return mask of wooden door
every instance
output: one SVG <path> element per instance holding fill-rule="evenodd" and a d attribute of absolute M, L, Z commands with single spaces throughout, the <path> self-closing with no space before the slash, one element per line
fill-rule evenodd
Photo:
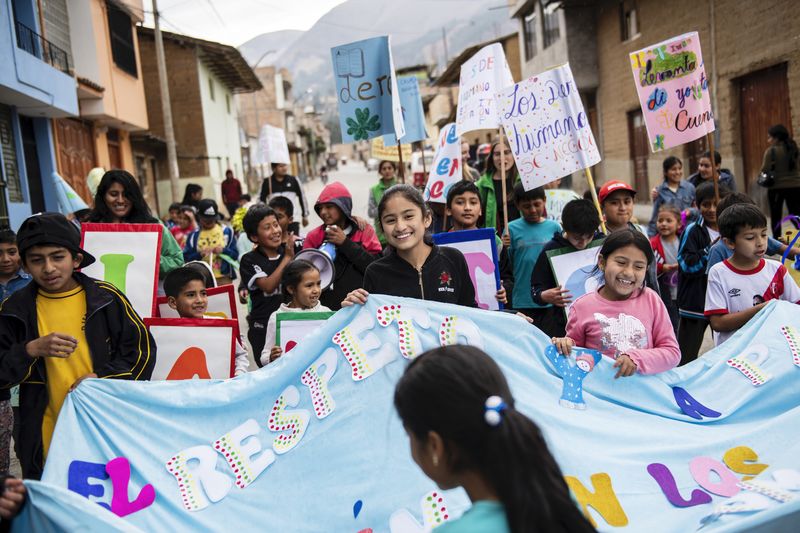
<path fill-rule="evenodd" d="M 756 187 L 755 181 L 760 171 L 764 153 L 767 148 L 767 129 L 773 125 L 782 124 L 792 133 L 786 63 L 783 63 L 739 78 L 741 123 L 742 150 L 746 187 L 748 193 Z"/>
<path fill-rule="evenodd" d="M 641 109 L 637 109 L 628 113 L 628 124 L 629 136 L 630 156 L 634 166 L 634 181 L 633 186 L 638 192 L 638 199 L 643 200 L 649 198 L 649 185 L 647 164 L 650 153 L 649 144 L 649 140 Z"/>
<path fill-rule="evenodd" d="M 92 204 L 93 199 L 86 183 L 86 178 L 90 170 L 96 166 L 92 125 L 88 123 L 73 119 L 59 119 L 55 121 L 58 152 L 58 163 L 59 173 L 64 179 L 88 205 Z"/>
<path fill-rule="evenodd" d="M 119 137 L 119 131 L 115 129 L 110 128 L 107 132 L 107 142 L 109 158 L 109 162 L 111 169 L 123 169 L 122 163 L 120 142 Z"/>

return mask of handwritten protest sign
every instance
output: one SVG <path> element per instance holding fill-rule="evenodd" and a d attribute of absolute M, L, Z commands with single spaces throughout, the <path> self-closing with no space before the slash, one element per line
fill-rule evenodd
<path fill-rule="evenodd" d="M 145 324 L 156 342 L 158 349 L 158 355 L 151 380 L 216 379 L 226 379 L 234 376 L 235 340 L 238 336 L 238 324 L 237 320 L 215 319 L 147 318 Z"/>
<path fill-rule="evenodd" d="M 708 89 L 708 83 L 702 58 L 699 36 L 697 32 L 691 32 L 662 42 L 630 54 L 633 74 L 650 142 L 651 151 L 657 152 L 695 140 L 713 131 L 715 126 Z"/>
<path fill-rule="evenodd" d="M 282 349 L 285 354 L 293 349 L 305 338 L 335 313 L 328 310 L 328 312 L 284 312 L 276 314 L 276 344 Z"/>
<path fill-rule="evenodd" d="M 569 65 L 565 64 L 534 76 L 498 92 L 498 108 L 524 188 L 529 190 L 598 163 L 601 159 Z"/>
<path fill-rule="evenodd" d="M 495 95 L 497 91 L 514 83 L 502 46 L 498 42 L 485 47 L 480 50 L 461 66 L 459 85 L 459 97 L 456 116 L 457 132 L 459 136 L 467 132 L 482 129 L 493 129 L 500 126 L 496 104 Z"/>
<path fill-rule="evenodd" d="M 371 153 L 372 157 L 381 160 L 385 160 L 398 162 L 400 160 L 400 156 L 397 145 L 388 145 L 384 143 L 386 137 L 376 137 L 371 140 Z M 407 162 L 410 161 L 412 153 L 412 148 L 410 144 L 401 144 L 403 161 Z"/>
<path fill-rule="evenodd" d="M 546 209 L 547 219 L 561 223 L 561 216 L 564 206 L 570 201 L 582 198 L 576 192 L 570 189 L 545 189 L 546 197 Z"/>
<path fill-rule="evenodd" d="M 162 231 L 161 224 L 126 224 L 84 223 L 81 227 L 82 248 L 91 254 L 97 259 L 95 263 L 82 269 L 83 273 L 91 277 L 112 283 L 126 296 L 141 318 L 155 316 Z"/>
<path fill-rule="evenodd" d="M 440 132 L 434 159 L 429 171 L 428 180 L 423 195 L 425 201 L 440 203 L 446 203 L 447 193 L 451 186 L 462 179 L 460 140 L 456 132 L 456 124 L 451 123 L 444 126 Z"/>
<path fill-rule="evenodd" d="M 338 46 L 331 49 L 343 142 L 349 143 L 391 133 L 400 138 L 405 135 L 405 131 L 390 45 L 390 39 L 387 35 Z"/>
<path fill-rule="evenodd" d="M 546 252 L 549 261 L 555 278 L 558 285 L 569 291 L 573 303 L 579 297 L 596 289 L 602 280 L 601 276 L 595 269 L 602 240 L 599 239 L 591 242 L 584 250 L 577 250 L 570 248 L 563 248 L 552 250 Z M 571 303 L 564 308 L 564 312 L 568 313 Z"/>
<path fill-rule="evenodd" d="M 267 165 L 277 163 L 289 164 L 291 162 L 284 130 L 270 125 L 264 125 L 261 130 L 259 137 L 259 150 L 261 163 Z"/>
<path fill-rule="evenodd" d="M 428 135 L 425 128 L 425 119 L 417 77 L 411 76 L 398 78 L 397 82 L 405 131 L 405 135 L 400 139 L 402 143 L 411 143 L 427 139 Z M 387 134 L 384 138 L 385 145 L 390 145 L 397 144 L 397 137 L 392 134 Z"/>
<path fill-rule="evenodd" d="M 421 532 L 432 528 L 430 501 L 436 501 L 440 522 L 458 518 L 470 504 L 463 489 L 441 491 L 413 462 L 407 436 L 393 406 L 393 390 L 412 359 L 426 350 L 454 343 L 475 345 L 490 354 L 507 377 L 516 410 L 538 423 L 578 505 L 600 531 L 656 532 L 714 531 L 795 531 L 800 513 L 797 448 L 800 437 L 800 372 L 796 340 L 800 326 L 795 304 L 773 300 L 732 338 L 685 366 L 660 374 L 613 379 L 617 370 L 606 356 L 590 361 L 553 354 L 551 339 L 519 317 L 442 303 L 372 294 L 366 304 L 342 309 L 286 356 L 264 369 L 227 381 L 140 382 L 89 378 L 68 394 L 61 410 L 42 480 L 86 499 L 118 529 L 132 526 L 147 531 L 248 531 L 263 523 L 269 531 L 332 531 Z M 92 510 L 61 506 L 43 509 L 30 500 L 23 509 L 39 509 L 41 523 L 71 518 L 69 531 L 96 529 L 78 527 Z M 562 400 L 569 384 L 581 387 L 585 410 L 564 407 Z M 756 386 L 745 373 L 752 370 L 770 379 Z M 737 502 L 746 494 L 756 499 L 745 511 Z M 750 353 L 768 353 L 759 363 L 746 360 Z M 19 531 L 48 531 L 46 526 Z M 774 521 L 786 518 L 782 530 Z M 484 415 L 479 404 L 475 416 Z"/>
<path fill-rule="evenodd" d="M 206 315 L 221 318 L 238 320 L 238 310 L 236 304 L 235 288 L 233 284 L 229 284 L 216 287 L 207 288 L 208 304 Z M 166 318 L 180 318 L 177 310 L 171 308 L 168 303 L 168 297 L 162 296 L 157 298 L 157 317 Z"/>
<path fill-rule="evenodd" d="M 502 305 L 497 300 L 495 296 L 500 287 L 500 275 L 498 261 L 497 247 L 494 229 L 490 228 L 439 233 L 433 236 L 434 243 L 441 246 L 447 246 L 455 248 L 462 252 L 467 263 L 471 281 L 475 289 L 476 301 L 480 309 L 495 310 L 502 309 Z"/>

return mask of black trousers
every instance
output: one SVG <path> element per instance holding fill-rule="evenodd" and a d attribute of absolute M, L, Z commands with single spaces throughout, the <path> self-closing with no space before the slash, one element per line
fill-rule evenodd
<path fill-rule="evenodd" d="M 800 216 L 800 187 L 793 188 L 773 189 L 768 189 L 768 199 L 773 237 L 777 239 L 782 236 L 780 227 L 775 227 L 783 217 L 783 203 L 786 202 L 789 214 Z"/>
<path fill-rule="evenodd" d="M 248 318 L 248 337 L 252 350 L 254 360 L 259 368 L 263 366 L 261 363 L 261 356 L 266 340 L 266 322 L 256 321 Z"/>
<path fill-rule="evenodd" d="M 681 353 L 681 358 L 679 367 L 697 359 L 703 340 L 708 321 L 704 319 L 697 319 L 681 316 L 679 322 L 677 339 Z"/>

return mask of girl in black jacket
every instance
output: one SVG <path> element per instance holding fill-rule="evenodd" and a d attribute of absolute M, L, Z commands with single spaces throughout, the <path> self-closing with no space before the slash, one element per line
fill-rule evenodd
<path fill-rule="evenodd" d="M 378 220 L 386 237 L 389 249 L 388 254 L 368 266 L 364 275 L 363 287 L 350 292 L 341 305 L 365 304 L 370 292 L 476 307 L 475 294 L 466 262 L 461 252 L 453 248 L 432 245 L 426 233 L 431 223 L 431 216 L 420 193 L 410 185 L 400 184 L 392 187 L 386 191 L 378 206 Z"/>

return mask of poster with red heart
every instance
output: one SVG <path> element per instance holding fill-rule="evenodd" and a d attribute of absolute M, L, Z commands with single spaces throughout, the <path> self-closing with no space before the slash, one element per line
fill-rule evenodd
<path fill-rule="evenodd" d="M 237 321 L 232 319 L 145 318 L 144 322 L 156 342 L 158 353 L 151 380 L 216 379 L 226 379 L 234 376 L 234 366 L 235 344 L 239 334 Z"/>
<path fill-rule="evenodd" d="M 296 347 L 298 343 L 326 321 L 329 317 L 333 316 L 334 312 L 330 311 L 326 312 L 284 312 L 276 314 L 276 343 L 282 350 L 284 354 Z"/>

